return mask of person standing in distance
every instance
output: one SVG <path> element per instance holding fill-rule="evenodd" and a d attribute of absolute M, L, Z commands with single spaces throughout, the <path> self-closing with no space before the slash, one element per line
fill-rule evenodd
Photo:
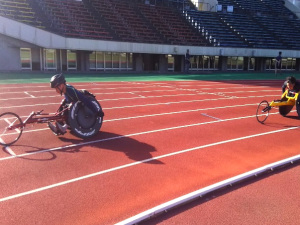
<path fill-rule="evenodd" d="M 188 73 L 189 73 L 190 63 L 190 58 L 189 49 L 187 49 L 185 56 L 185 72 Z"/>
<path fill-rule="evenodd" d="M 275 74 L 277 77 L 277 71 L 278 69 L 281 74 L 282 62 L 282 55 L 281 57 L 282 53 L 281 50 L 278 55 L 275 60 L 276 60 L 275 65 Z"/>

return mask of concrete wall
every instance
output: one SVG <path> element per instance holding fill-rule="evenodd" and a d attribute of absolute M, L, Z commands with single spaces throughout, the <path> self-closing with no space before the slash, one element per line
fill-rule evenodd
<path fill-rule="evenodd" d="M 285 2 L 285 7 L 286 7 L 291 11 L 299 18 L 300 18 L 300 1 L 298 0 L 284 0 Z"/>
<path fill-rule="evenodd" d="M 12 38 L 8 37 L 4 35 L 0 34 L 0 47 L 1 51 L 0 58 L 0 70 L 4 71 L 9 70 L 21 70 L 20 52 L 20 48 L 32 48 L 33 50 L 33 60 L 35 61 L 39 61 L 39 48 L 36 46 L 29 43 L 25 42 Z"/>

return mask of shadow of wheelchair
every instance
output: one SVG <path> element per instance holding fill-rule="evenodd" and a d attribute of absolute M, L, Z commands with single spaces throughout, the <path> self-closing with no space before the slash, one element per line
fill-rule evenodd
<path fill-rule="evenodd" d="M 108 132 L 100 131 L 97 135 L 91 138 L 83 140 L 73 139 L 74 140 L 64 137 L 59 137 L 60 141 L 71 142 L 70 148 L 66 148 L 58 151 L 63 152 L 73 152 L 71 153 L 86 151 L 84 148 L 86 146 L 90 146 L 94 148 L 98 148 L 100 150 L 108 150 L 120 152 L 124 153 L 128 158 L 137 161 L 141 161 L 146 160 L 145 163 L 156 164 L 164 164 L 160 161 L 155 159 L 151 160 L 147 160 L 153 157 L 151 153 L 156 151 L 155 147 L 146 143 L 137 140 L 131 137 Z"/>

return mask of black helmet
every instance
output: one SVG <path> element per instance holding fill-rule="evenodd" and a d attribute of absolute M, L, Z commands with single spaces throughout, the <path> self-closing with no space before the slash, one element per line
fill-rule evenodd
<path fill-rule="evenodd" d="M 290 83 L 295 84 L 296 82 L 296 78 L 294 76 L 290 76 L 285 79 Z"/>
<path fill-rule="evenodd" d="M 57 74 L 53 76 L 52 77 L 50 81 L 50 84 L 51 88 L 55 88 L 59 85 L 63 83 L 67 83 L 66 82 L 65 78 L 63 74 Z"/>

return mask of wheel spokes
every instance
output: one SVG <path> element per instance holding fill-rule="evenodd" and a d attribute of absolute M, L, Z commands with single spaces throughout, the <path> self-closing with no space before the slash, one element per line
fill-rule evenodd
<path fill-rule="evenodd" d="M 23 123 L 19 116 L 13 113 L 8 112 L 0 115 L 0 144 L 6 146 L 10 145 L 16 142 L 20 137 L 23 131 Z"/>
<path fill-rule="evenodd" d="M 257 117 L 258 122 L 263 123 L 264 123 L 268 116 L 269 116 L 269 112 L 271 108 L 272 107 L 270 107 L 268 102 L 264 100 L 264 101 L 261 102 L 258 106 L 256 114 L 256 119 Z"/>

